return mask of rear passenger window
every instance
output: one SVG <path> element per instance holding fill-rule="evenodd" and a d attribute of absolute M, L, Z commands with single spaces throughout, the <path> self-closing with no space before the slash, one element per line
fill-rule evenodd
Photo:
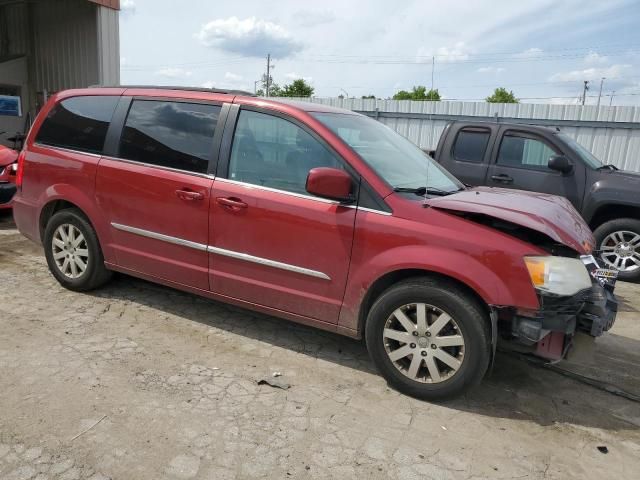
<path fill-rule="evenodd" d="M 213 138 L 221 107 L 216 105 L 148 100 L 133 100 L 122 134 L 119 153 L 120 158 L 198 173 L 206 173 L 213 146 Z"/>
<path fill-rule="evenodd" d="M 457 135 L 453 150 L 453 155 L 456 160 L 479 163 L 483 162 L 484 157 L 490 136 L 490 131 L 485 129 L 462 129 Z"/>
<path fill-rule="evenodd" d="M 36 142 L 41 144 L 65 148 L 97 154 L 101 154 L 103 149 L 107 130 L 119 99 L 117 96 L 83 96 L 66 99 L 54 106 L 45 119 L 36 137 Z"/>

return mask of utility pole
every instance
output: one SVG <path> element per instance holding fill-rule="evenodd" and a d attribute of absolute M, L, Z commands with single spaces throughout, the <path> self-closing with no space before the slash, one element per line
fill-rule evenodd
<path fill-rule="evenodd" d="M 599 92 L 597 104 L 598 109 L 600 107 L 602 92 L 603 87 L 603 83 L 605 79 L 605 77 L 602 77 L 601 79 Z"/>
<path fill-rule="evenodd" d="M 586 94 L 589 89 L 588 85 L 589 83 L 589 81 L 585 80 L 584 83 L 582 99 L 582 104 L 584 107 L 586 99 Z"/>
<path fill-rule="evenodd" d="M 269 97 L 270 77 L 270 54 L 268 54 L 267 59 L 266 81 L 266 88 L 265 86 L 266 93 L 266 97 Z"/>
<path fill-rule="evenodd" d="M 433 92 L 434 86 L 434 79 L 435 61 L 435 56 L 432 56 L 432 62 L 431 81 L 431 89 Z"/>

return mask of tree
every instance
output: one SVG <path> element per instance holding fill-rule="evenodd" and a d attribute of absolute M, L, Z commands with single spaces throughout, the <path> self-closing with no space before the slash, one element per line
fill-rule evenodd
<path fill-rule="evenodd" d="M 281 90 L 280 86 L 273 81 L 273 78 L 270 74 L 269 79 L 269 96 L 280 96 Z M 256 91 L 256 95 L 261 96 L 266 96 L 265 94 L 266 90 L 267 78 L 266 74 L 262 74 L 261 81 L 260 79 L 261 88 Z"/>
<path fill-rule="evenodd" d="M 427 91 L 425 86 L 414 86 L 411 92 L 403 90 L 398 91 L 393 97 L 394 100 L 419 100 L 436 101 L 440 101 L 441 97 L 437 89 L 432 89 Z"/>
<path fill-rule="evenodd" d="M 365 99 L 376 99 L 375 95 L 364 95 L 360 98 Z"/>
<path fill-rule="evenodd" d="M 308 84 L 303 78 L 295 80 L 290 84 L 284 86 L 278 94 L 272 94 L 273 96 L 290 97 L 311 97 L 314 92 L 314 87 Z"/>
<path fill-rule="evenodd" d="M 507 91 L 504 87 L 500 87 L 495 89 L 492 95 L 486 98 L 486 101 L 490 103 L 519 103 L 519 100 L 517 99 L 512 91 Z"/>

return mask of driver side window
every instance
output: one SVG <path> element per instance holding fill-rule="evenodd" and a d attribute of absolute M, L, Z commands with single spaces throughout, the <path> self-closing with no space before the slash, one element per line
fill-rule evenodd
<path fill-rule="evenodd" d="M 310 170 L 317 167 L 343 168 L 342 163 L 335 155 L 308 133 L 293 123 L 279 117 L 248 110 L 240 110 L 232 146 L 228 177 L 229 179 L 296 193 L 306 194 L 306 179 Z"/>

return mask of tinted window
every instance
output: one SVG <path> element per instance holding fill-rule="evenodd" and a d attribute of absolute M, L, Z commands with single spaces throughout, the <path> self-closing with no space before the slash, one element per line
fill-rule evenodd
<path fill-rule="evenodd" d="M 215 105 L 160 101 L 137 100 L 132 103 L 122 134 L 119 155 L 122 158 L 160 166 L 201 173 L 206 173 L 212 152 L 214 132 L 221 108 Z"/>
<path fill-rule="evenodd" d="M 308 133 L 294 124 L 281 118 L 265 114 L 245 110 L 240 112 L 233 143 L 229 168 L 229 179 L 299 193 L 306 193 L 306 178 L 311 169 L 317 167 L 343 168 L 341 162 L 325 147 Z"/>
<path fill-rule="evenodd" d="M 486 130 L 467 130 L 463 129 L 458 134 L 454 145 L 453 152 L 454 158 L 457 160 L 481 163 L 483 161 L 490 135 L 490 131 Z"/>
<path fill-rule="evenodd" d="M 48 145 L 61 147 L 98 154 L 102 153 L 107 130 L 119 98 L 115 96 L 85 96 L 71 98 L 58 103 L 48 114 L 37 135 L 36 142 Z"/>
<path fill-rule="evenodd" d="M 512 135 L 505 135 L 502 141 L 497 159 L 497 163 L 501 165 L 539 169 L 547 169 L 548 159 L 557 153 L 545 143 L 540 140 Z"/>

